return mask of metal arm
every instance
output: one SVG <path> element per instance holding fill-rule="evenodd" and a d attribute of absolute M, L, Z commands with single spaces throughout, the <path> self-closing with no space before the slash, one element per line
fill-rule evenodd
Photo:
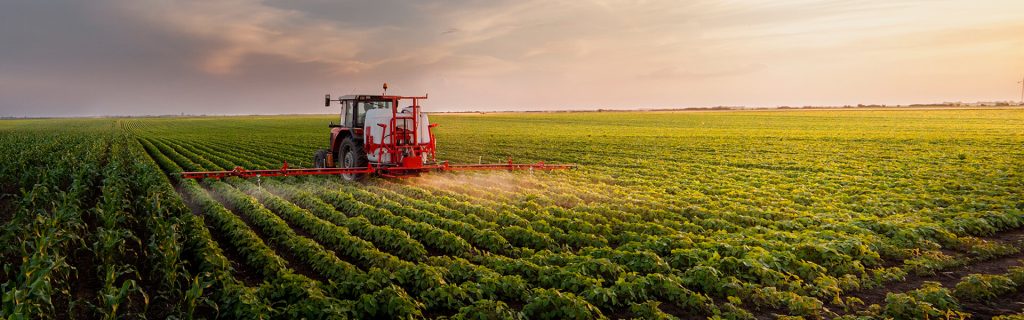
<path fill-rule="evenodd" d="M 506 164 L 473 164 L 451 165 L 446 161 L 436 165 L 427 165 L 413 168 L 409 167 L 375 167 L 371 164 L 364 168 L 308 168 L 292 169 L 288 167 L 287 162 L 280 169 L 248 170 L 241 167 L 236 167 L 230 171 L 180 172 L 179 174 L 182 178 L 195 179 L 212 178 L 217 179 L 229 177 L 240 177 L 244 178 L 278 176 L 329 175 L 354 174 L 372 173 L 376 172 L 383 176 L 400 178 L 412 176 L 426 172 L 463 171 L 506 170 L 510 171 L 521 170 L 555 170 L 576 169 L 576 164 L 546 164 L 542 161 L 534 164 L 515 164 L 510 158 Z"/>

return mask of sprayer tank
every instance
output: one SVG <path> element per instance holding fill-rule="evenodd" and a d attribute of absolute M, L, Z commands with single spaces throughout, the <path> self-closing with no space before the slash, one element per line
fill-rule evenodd
<path fill-rule="evenodd" d="M 367 143 L 371 143 L 375 145 L 387 143 L 392 143 L 392 136 L 393 128 L 391 128 L 392 112 L 390 109 L 375 109 L 366 111 L 365 125 L 365 129 L 369 134 Z M 419 144 L 428 144 L 430 140 L 428 116 L 424 113 L 420 112 L 417 121 L 417 126 L 416 130 L 417 138 Z M 387 150 L 382 149 L 379 151 L 368 152 L 367 157 L 370 162 L 375 162 L 393 164 L 398 163 L 399 157 L 387 153 Z M 411 129 L 412 121 L 399 119 L 396 123 L 396 126 L 401 129 Z M 412 109 L 407 107 L 398 113 L 399 117 L 412 115 Z M 428 160 L 424 157 L 424 163 Z"/>

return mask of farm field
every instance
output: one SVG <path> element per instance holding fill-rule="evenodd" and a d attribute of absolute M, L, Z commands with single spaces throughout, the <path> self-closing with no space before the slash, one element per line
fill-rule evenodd
<path fill-rule="evenodd" d="M 327 122 L 338 119 L 329 115 L 174 118 L 0 120 L 0 202 L 3 314 L 7 318 L 190 318 L 239 318 L 670 319 L 770 319 L 788 316 L 811 318 L 983 318 L 1024 313 L 1024 115 L 1024 109 L 940 110 L 803 110 L 783 111 L 434 114 L 439 157 L 456 163 L 501 162 L 511 155 L 518 162 L 577 163 L 576 171 L 433 174 L 405 180 L 372 179 L 364 183 L 344 182 L 335 177 L 301 177 L 194 181 L 177 178 L 178 171 L 279 168 L 284 160 L 292 166 L 311 167 L 312 152 L 327 144 Z"/>

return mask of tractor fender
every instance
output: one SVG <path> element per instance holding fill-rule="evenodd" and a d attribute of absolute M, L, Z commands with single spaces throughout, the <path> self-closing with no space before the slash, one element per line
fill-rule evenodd
<path fill-rule="evenodd" d="M 363 139 L 363 128 L 332 127 L 330 135 L 330 142 L 328 151 L 336 160 L 340 155 L 341 145 L 346 139 L 351 137 L 353 141 L 361 142 Z"/>
<path fill-rule="evenodd" d="M 331 128 L 329 149 L 328 150 L 329 153 L 333 154 L 334 158 L 337 159 L 340 148 L 342 142 L 351 135 L 351 130 L 348 128 L 344 128 L 334 127 L 336 128 Z"/>

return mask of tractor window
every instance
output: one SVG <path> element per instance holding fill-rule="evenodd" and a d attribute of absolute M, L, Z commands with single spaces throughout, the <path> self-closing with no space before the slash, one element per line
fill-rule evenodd
<path fill-rule="evenodd" d="M 377 109 L 390 108 L 391 104 L 391 101 L 365 101 L 367 102 L 362 102 L 362 107 L 366 110 Z"/>
<path fill-rule="evenodd" d="M 352 101 L 344 101 L 342 105 L 341 116 L 341 125 L 345 127 L 352 127 L 353 114 L 352 113 L 354 108 L 352 106 Z"/>
<path fill-rule="evenodd" d="M 365 120 L 365 112 L 369 110 L 376 109 L 387 109 L 391 108 L 392 101 L 358 101 L 355 108 L 356 114 L 356 119 L 355 127 L 363 127 Z"/>

